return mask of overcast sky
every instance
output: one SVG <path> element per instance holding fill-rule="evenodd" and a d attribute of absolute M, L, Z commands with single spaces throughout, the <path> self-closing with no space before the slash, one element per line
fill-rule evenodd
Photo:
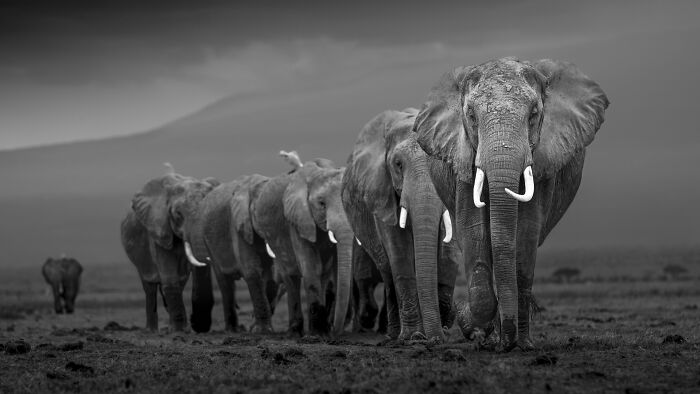
<path fill-rule="evenodd" d="M 184 116 L 220 98 L 234 94 L 270 90 L 285 86 L 300 88 L 371 74 L 384 67 L 427 61 L 454 52 L 466 53 L 493 47 L 521 49 L 528 46 L 562 46 L 584 40 L 603 40 L 610 36 L 671 29 L 697 29 L 700 8 L 697 1 L 632 2 L 622 1 L 463 1 L 453 2 L 403 1 L 392 4 L 384 2 L 357 2 L 307 1 L 303 3 L 255 1 L 253 6 L 232 5 L 228 2 L 161 2 L 159 6 L 139 1 L 92 1 L 80 2 L 3 1 L 0 7 L 0 150 L 81 139 L 98 138 L 147 130 Z M 446 70 L 436 70 L 436 78 Z"/>

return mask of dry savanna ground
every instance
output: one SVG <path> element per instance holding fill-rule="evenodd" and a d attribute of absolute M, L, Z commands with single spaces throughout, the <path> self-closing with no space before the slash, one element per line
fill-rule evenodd
<path fill-rule="evenodd" d="M 142 292 L 134 271 L 127 263 L 102 266 L 87 265 L 75 315 L 53 315 L 49 298 L 41 279 L 38 266 L 0 270 L 0 392 L 397 392 L 606 392 L 617 393 L 700 392 L 700 253 L 696 250 L 641 252 L 549 253 L 541 258 L 534 292 L 544 309 L 533 321 L 532 332 L 539 351 L 501 354 L 465 341 L 456 328 L 451 329 L 448 343 L 440 345 L 388 342 L 378 334 L 349 334 L 339 338 L 287 338 L 283 335 L 230 334 L 222 331 L 220 302 L 215 306 L 213 333 L 167 333 L 167 314 L 160 308 L 162 332 L 155 334 L 141 330 L 145 322 Z M 242 282 L 238 290 L 242 324 L 250 325 L 252 309 Z M 549 279 L 555 270 L 571 266 L 581 271 L 567 282 Z M 287 314 L 283 306 L 274 316 L 275 329 L 283 331 Z M 670 263 L 686 268 L 686 273 L 663 272 Z M 464 291 L 462 276 L 455 297 L 459 298 Z"/>

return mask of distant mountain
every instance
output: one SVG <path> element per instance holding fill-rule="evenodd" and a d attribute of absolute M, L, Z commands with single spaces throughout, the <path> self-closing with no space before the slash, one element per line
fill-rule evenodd
<path fill-rule="evenodd" d="M 163 161 L 171 162 L 179 173 L 200 177 L 213 176 L 225 181 L 250 173 L 273 175 L 288 169 L 277 153 L 280 149 L 297 150 L 304 159 L 323 156 L 343 165 L 363 124 L 383 109 L 421 106 L 430 88 L 444 72 L 456 66 L 514 54 L 530 60 L 547 57 L 573 61 L 603 86 L 612 103 L 601 131 L 589 151 L 583 184 L 577 200 L 547 243 L 554 247 L 612 245 L 665 245 L 697 242 L 700 192 L 696 170 L 700 166 L 695 92 L 700 91 L 698 77 L 693 77 L 700 66 L 698 57 L 689 57 L 688 48 L 693 48 L 695 34 L 684 32 L 667 32 L 578 43 L 574 46 L 504 53 L 487 51 L 398 67 L 345 83 L 225 99 L 151 132 L 110 139 L 0 152 L 0 239 L 2 250 L 0 265 L 39 264 L 48 256 L 66 252 L 90 264 L 125 260 L 118 237 L 119 220 L 129 205 L 131 195 L 150 178 L 164 173 Z"/>

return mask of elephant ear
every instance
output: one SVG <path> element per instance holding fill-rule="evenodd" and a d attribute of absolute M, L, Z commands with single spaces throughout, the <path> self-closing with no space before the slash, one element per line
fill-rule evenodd
<path fill-rule="evenodd" d="M 316 171 L 320 168 L 313 162 L 308 162 L 298 171 L 292 175 L 292 178 L 283 195 L 284 215 L 287 220 L 292 224 L 301 236 L 311 242 L 316 242 L 316 224 L 312 217 L 308 202 L 308 198 L 307 175 L 311 172 Z"/>
<path fill-rule="evenodd" d="M 252 189 L 258 185 L 268 180 L 268 178 L 257 174 L 246 176 L 236 182 L 232 192 L 233 194 L 230 202 L 231 216 L 231 223 L 234 229 L 237 233 L 241 234 L 247 243 L 253 244 L 254 240 L 254 231 L 250 212 L 251 194 Z"/>
<path fill-rule="evenodd" d="M 173 238 L 174 234 L 170 225 L 170 210 L 168 205 L 169 193 L 169 188 L 175 186 L 177 180 L 175 176 L 171 174 L 149 181 L 140 192 L 136 193 L 132 199 L 132 208 L 139 223 L 145 227 L 150 237 L 153 238 L 158 245 L 166 249 L 171 249 L 173 245 Z"/>
<path fill-rule="evenodd" d="M 553 177 L 578 153 L 584 150 L 593 140 L 596 133 L 604 120 L 604 113 L 609 104 L 608 98 L 598 84 L 585 75 L 574 64 L 547 59 L 543 59 L 532 65 L 547 79 L 547 85 L 544 97 L 544 116 L 541 129 L 539 143 L 533 153 L 535 177 L 539 179 Z"/>
<path fill-rule="evenodd" d="M 386 136 L 396 118 L 402 116 L 403 112 L 395 111 L 385 111 L 368 122 L 361 131 L 353 151 L 348 160 L 347 166 L 343 181 L 344 187 L 343 193 L 349 205 L 361 202 L 377 217 L 388 225 L 396 225 L 398 204 L 390 175 L 386 164 L 387 144 Z"/>
<path fill-rule="evenodd" d="M 446 73 L 432 90 L 427 101 L 423 106 L 417 116 L 414 126 L 418 143 L 428 155 L 432 156 L 452 166 L 453 170 L 460 180 L 471 183 L 473 175 L 473 165 L 475 157 L 475 149 L 468 137 L 466 131 L 464 108 L 464 97 L 468 88 L 468 82 L 478 68 L 472 66 L 457 68 L 451 72 Z"/>

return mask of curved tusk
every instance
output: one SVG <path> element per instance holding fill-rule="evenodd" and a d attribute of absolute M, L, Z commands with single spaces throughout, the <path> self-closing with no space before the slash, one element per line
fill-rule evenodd
<path fill-rule="evenodd" d="M 407 215 L 407 211 L 405 207 L 401 207 L 399 223 L 399 227 L 403 229 L 404 229 L 406 225 Z"/>
<path fill-rule="evenodd" d="M 268 243 L 266 243 L 266 250 L 269 256 L 274 259 L 276 256 L 270 247 Z"/>
<path fill-rule="evenodd" d="M 524 174 L 523 172 L 525 183 L 525 193 L 522 195 L 516 193 L 507 188 L 504 189 L 508 194 L 517 200 L 521 202 L 529 202 L 532 198 L 534 194 L 534 180 L 531 166 L 525 167 Z"/>
<path fill-rule="evenodd" d="M 358 245 L 361 246 L 362 246 L 362 244 L 358 238 L 356 236 L 355 239 Z"/>
<path fill-rule="evenodd" d="M 481 168 L 477 168 L 476 173 L 475 181 L 473 191 L 473 199 L 474 203 L 477 208 L 481 208 L 485 206 L 485 203 L 481 201 L 481 197 L 483 186 L 485 175 Z"/>
<path fill-rule="evenodd" d="M 444 239 L 443 240 L 444 243 L 448 243 L 451 241 L 452 237 L 452 224 L 450 215 L 448 210 L 445 210 L 442 216 L 446 234 Z"/>
<path fill-rule="evenodd" d="M 338 242 L 334 236 L 333 232 L 330 229 L 328 232 L 328 236 L 331 242 L 335 244 L 339 243 Z"/>
<path fill-rule="evenodd" d="M 203 267 L 207 266 L 207 264 L 199 262 L 195 257 L 192 252 L 191 246 L 189 242 L 185 242 L 185 251 L 187 258 L 192 265 L 198 267 Z"/>

